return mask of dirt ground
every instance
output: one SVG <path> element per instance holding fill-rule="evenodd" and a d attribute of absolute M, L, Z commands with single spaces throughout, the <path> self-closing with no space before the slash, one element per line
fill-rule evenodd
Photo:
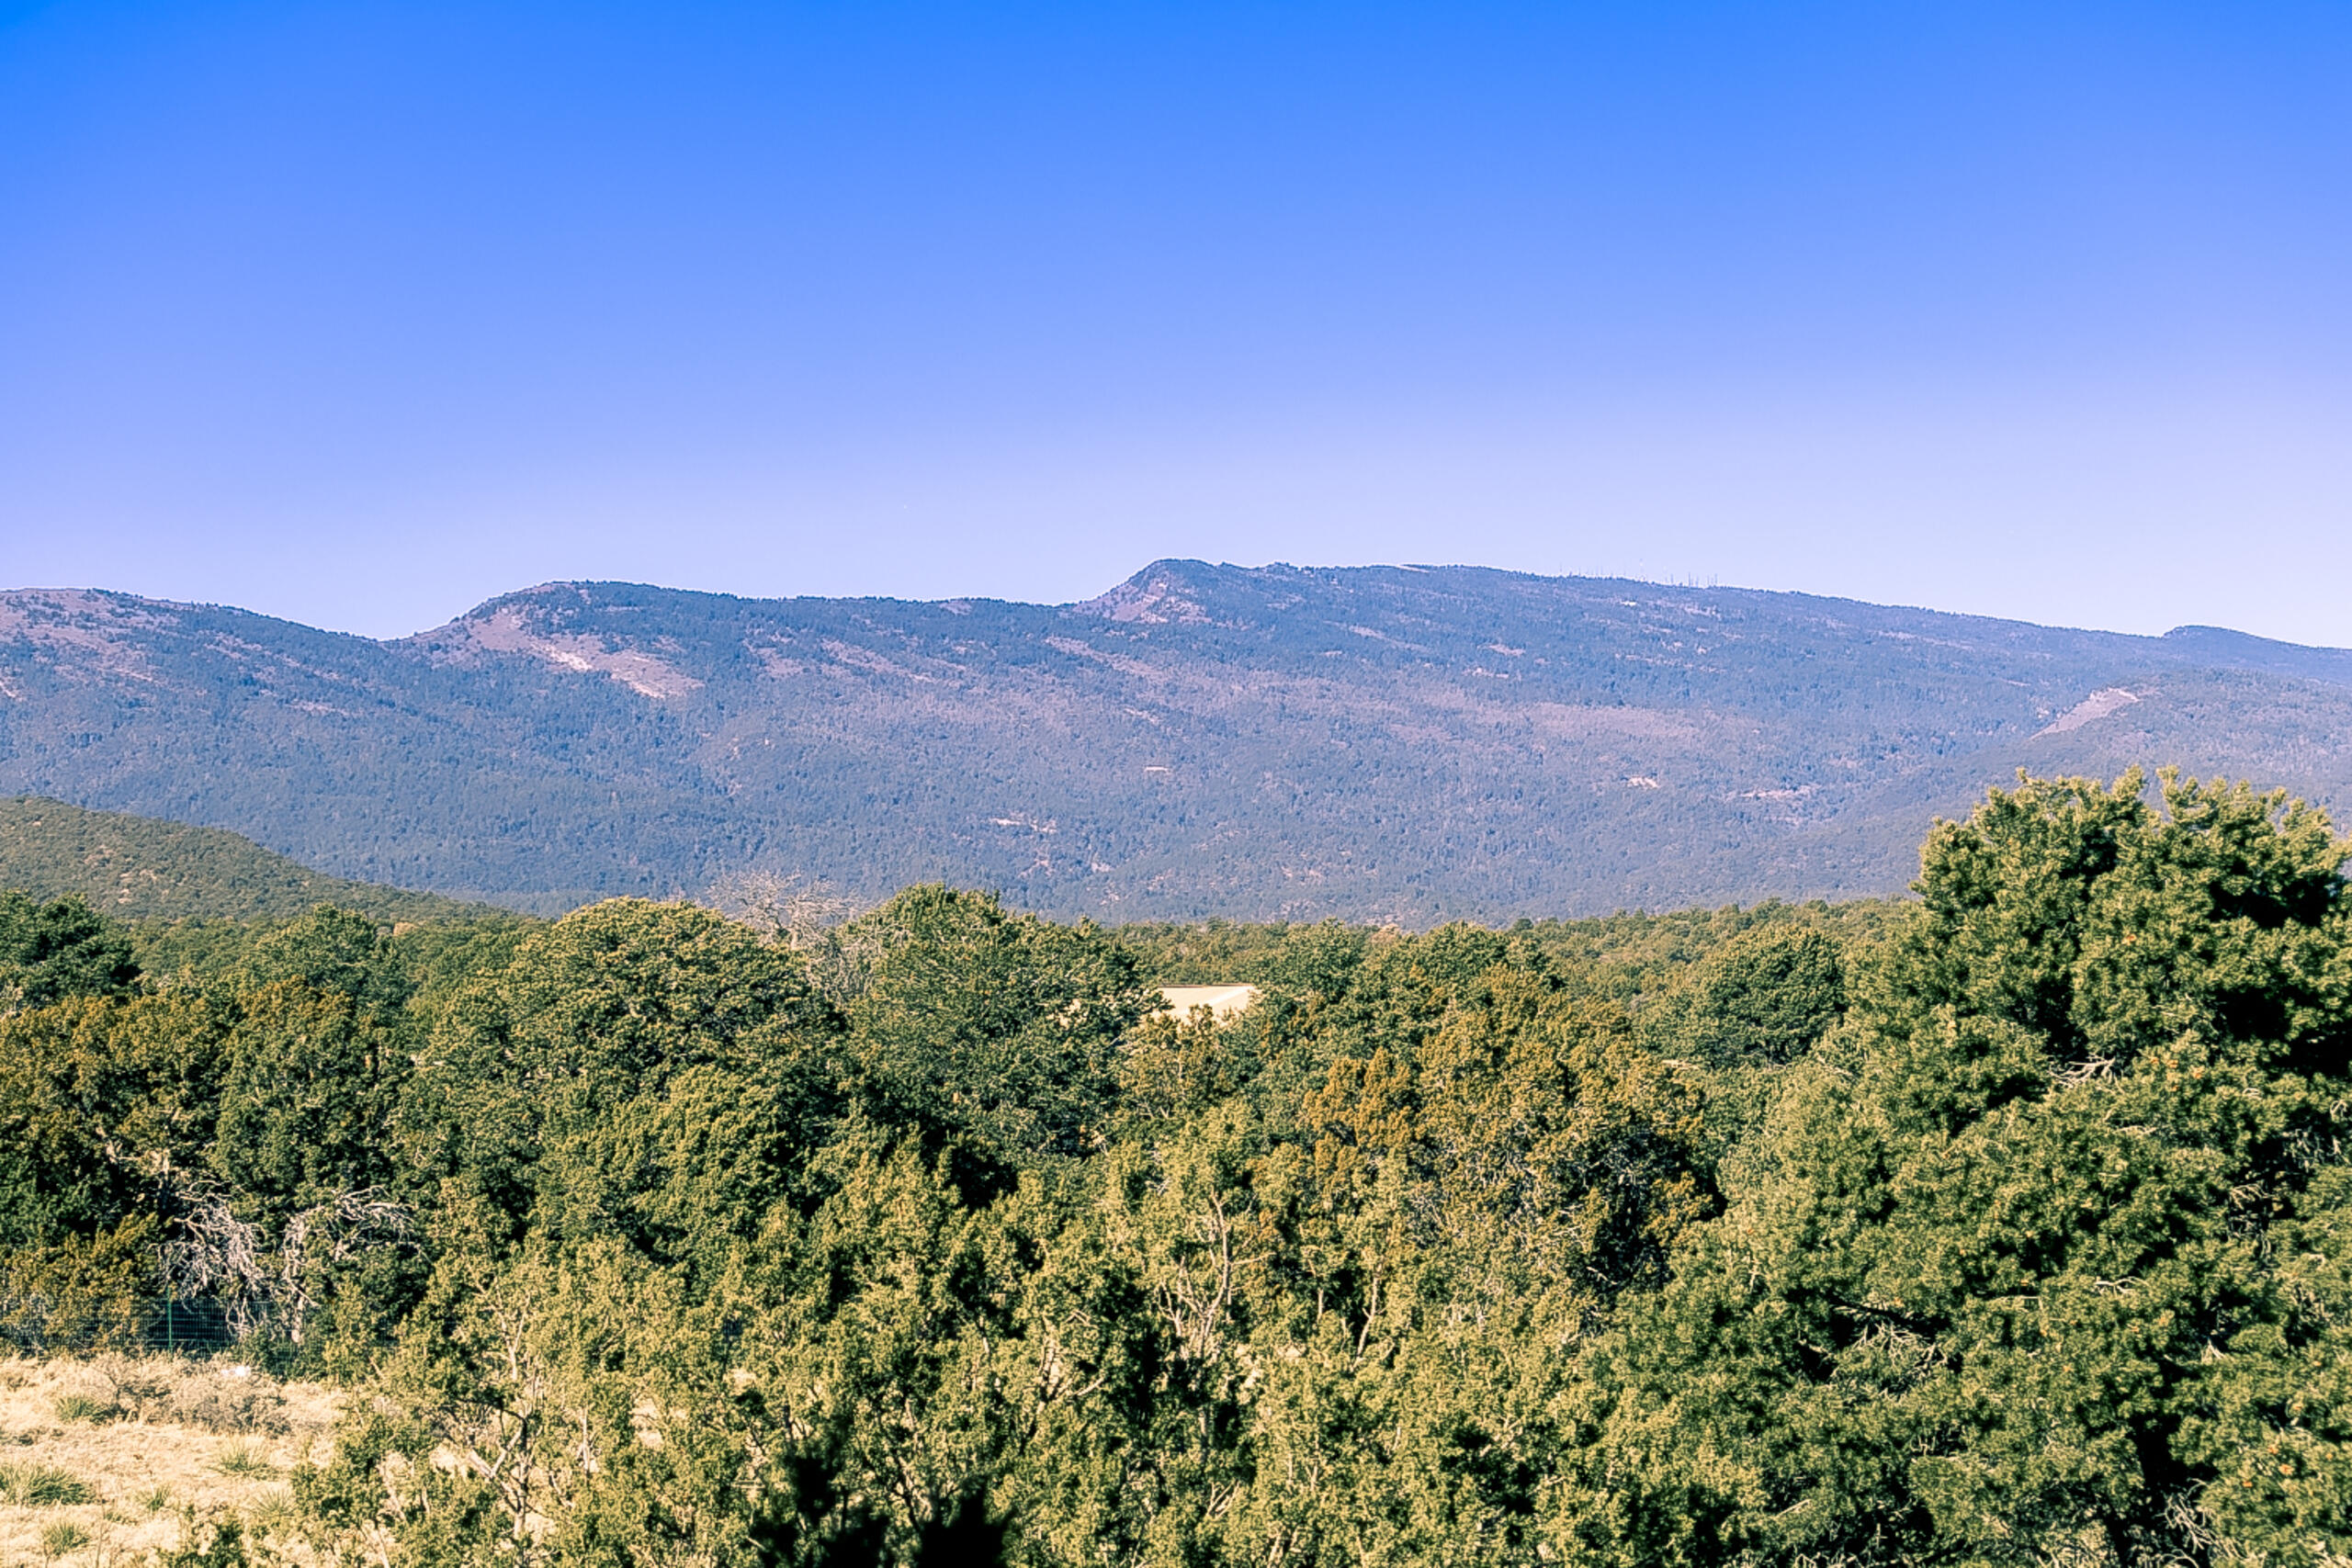
<path fill-rule="evenodd" d="M 0 1568 L 26 1564 L 125 1568 L 182 1542 L 186 1510 L 236 1513 L 261 1534 L 288 1502 L 286 1477 L 305 1457 L 322 1457 L 340 1396 L 322 1385 L 278 1382 L 233 1362 L 164 1358 L 102 1357 L 89 1361 L 0 1359 Z M 7 1500 L 9 1475 L 23 1477 L 37 1467 L 54 1467 L 86 1484 L 96 1500 L 78 1505 L 28 1505 Z M 71 1526 L 85 1540 L 62 1551 L 59 1526 Z"/>

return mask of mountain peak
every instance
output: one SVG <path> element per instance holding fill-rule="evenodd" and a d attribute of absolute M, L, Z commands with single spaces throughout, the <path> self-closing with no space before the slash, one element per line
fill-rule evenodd
<path fill-rule="evenodd" d="M 1206 625 L 1214 620 L 1204 606 L 1193 581 L 1193 571 L 1208 570 L 1204 562 L 1167 558 L 1151 564 L 1102 594 L 1069 606 L 1071 615 L 1099 617 L 1120 623 Z"/>
<path fill-rule="evenodd" d="M 601 674 L 656 702 L 683 696 L 702 687 L 705 682 L 676 668 L 661 651 L 599 627 L 578 629 L 582 618 L 595 609 L 614 607 L 602 601 L 642 596 L 650 591 L 629 584 L 615 585 L 567 581 L 546 583 L 492 599 L 442 627 L 403 641 L 420 648 L 436 663 L 479 664 L 486 655 L 520 655 L 572 672 Z M 623 592 L 600 596 L 595 590 L 616 588 Z"/>

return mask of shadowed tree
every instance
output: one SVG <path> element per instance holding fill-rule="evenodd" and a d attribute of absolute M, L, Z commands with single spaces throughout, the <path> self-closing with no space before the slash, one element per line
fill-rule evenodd
<path fill-rule="evenodd" d="M 19 892 L 0 892 L 0 1009 L 38 1008 L 69 996 L 112 996 L 129 989 L 139 977 L 130 938 L 120 928 L 92 911 L 81 898 L 71 897 L 39 905 Z"/>

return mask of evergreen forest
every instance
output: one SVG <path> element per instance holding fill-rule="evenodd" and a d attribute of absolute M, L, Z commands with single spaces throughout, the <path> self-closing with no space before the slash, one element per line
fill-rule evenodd
<path fill-rule="evenodd" d="M 294 1474 L 284 1540 L 211 1539 L 210 1556 L 387 1564 L 2319 1564 L 2352 1562 L 2352 979 L 2345 844 L 2318 810 L 2243 784 L 2023 778 L 1928 838 L 1911 898 L 1486 927 L 1066 926 L 944 885 L 920 885 L 843 923 L 751 925 L 692 905 L 613 898 L 549 921 L 467 914 L 401 926 L 328 906 L 290 919 L 121 923 L 73 898 L 0 897 L 0 1330 L 28 1354 L 85 1355 L 201 1316 L 254 1360 L 348 1390 L 334 1438 Z M 1159 984 L 1247 978 L 1261 997 L 1230 1021 L 1166 1011 Z"/>

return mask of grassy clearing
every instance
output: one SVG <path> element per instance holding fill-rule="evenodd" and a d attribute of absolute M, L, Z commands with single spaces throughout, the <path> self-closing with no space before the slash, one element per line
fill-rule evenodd
<path fill-rule="evenodd" d="M 0 1564 L 51 1564 L 63 1568 L 133 1563 L 182 1544 L 188 1514 L 234 1517 L 252 1539 L 271 1535 L 285 1525 L 290 1502 L 283 1480 L 306 1451 L 320 1455 L 339 1396 L 320 1385 L 277 1382 L 257 1372 L 224 1363 L 163 1358 L 104 1357 L 89 1361 L 0 1359 Z M 68 1413 L 94 1407 L 112 1413 L 100 1417 Z"/>

